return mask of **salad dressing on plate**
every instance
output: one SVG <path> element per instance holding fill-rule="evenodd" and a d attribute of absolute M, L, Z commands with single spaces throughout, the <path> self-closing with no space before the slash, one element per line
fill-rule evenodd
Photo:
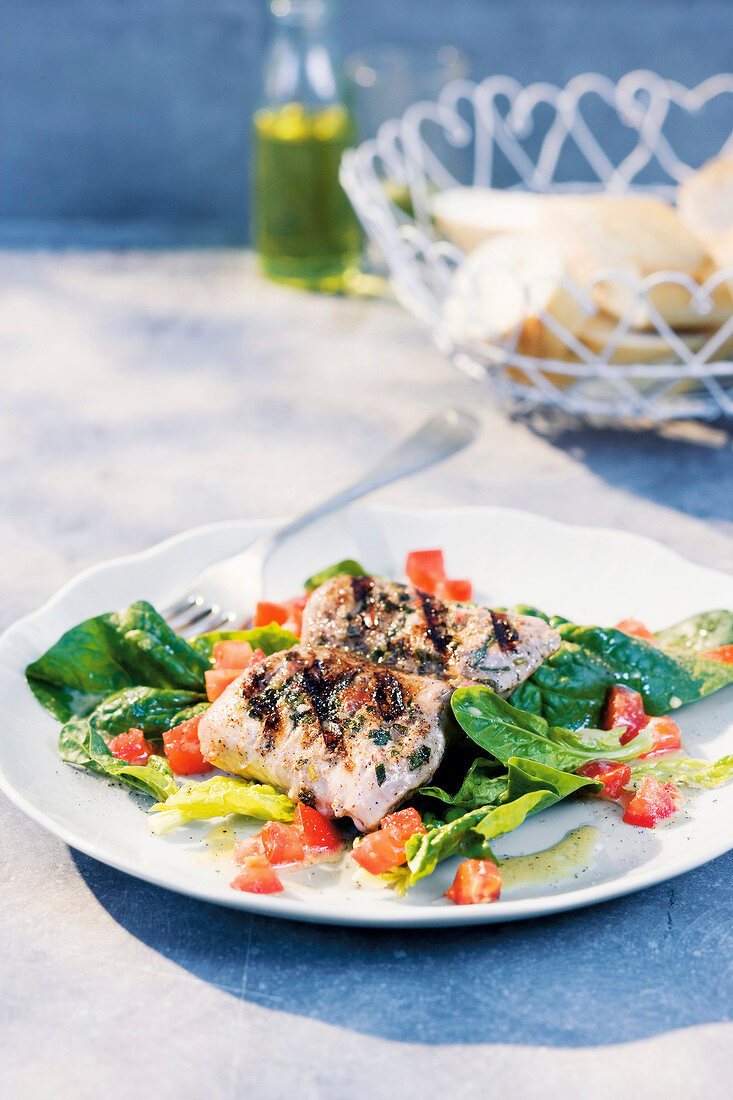
<path fill-rule="evenodd" d="M 547 849 L 526 855 L 510 857 L 499 861 L 498 865 L 502 880 L 502 891 L 529 884 L 550 884 L 559 883 L 590 866 L 592 855 L 599 833 L 598 829 L 592 826 L 584 826 L 570 832 L 558 843 Z"/>

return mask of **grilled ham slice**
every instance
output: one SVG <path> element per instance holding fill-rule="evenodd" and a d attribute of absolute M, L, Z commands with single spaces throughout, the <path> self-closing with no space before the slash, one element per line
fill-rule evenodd
<path fill-rule="evenodd" d="M 343 651 L 301 645 L 268 657 L 245 671 L 212 705 L 199 722 L 199 739 L 204 758 L 225 771 L 267 782 L 286 790 L 293 800 L 301 800 L 332 817 L 350 816 L 361 831 L 369 830 L 432 776 L 442 758 L 445 745 L 444 724 L 448 719 L 451 688 L 445 681 L 390 670 Z"/>
<path fill-rule="evenodd" d="M 467 602 L 441 601 L 410 586 L 371 576 L 340 576 L 327 581 L 311 594 L 305 609 L 301 637 L 303 644 L 335 646 L 404 672 L 443 678 L 454 685 L 468 681 L 481 682 L 505 697 L 536 670 L 560 644 L 560 635 L 539 617 L 506 613 Z"/>

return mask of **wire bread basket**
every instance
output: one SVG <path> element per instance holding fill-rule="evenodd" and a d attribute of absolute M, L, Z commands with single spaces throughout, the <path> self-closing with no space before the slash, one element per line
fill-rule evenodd
<path fill-rule="evenodd" d="M 601 267 L 581 283 L 563 275 L 561 287 L 588 319 L 599 312 L 595 292 L 599 283 L 621 287 L 628 303 L 599 346 L 589 347 L 553 313 L 539 309 L 537 319 L 552 335 L 555 358 L 527 354 L 518 331 L 476 336 L 470 326 L 457 329 L 447 305 L 466 254 L 435 231 L 431 209 L 436 192 L 462 185 L 512 188 L 546 195 L 593 190 L 616 196 L 639 191 L 672 201 L 676 188 L 700 166 L 687 163 L 675 150 L 691 129 L 707 141 L 706 112 L 717 111 L 725 132 L 732 114 L 733 74 L 718 75 L 691 89 L 642 70 L 614 82 L 598 74 L 581 74 L 562 88 L 545 83 L 523 86 L 507 76 L 491 77 L 479 83 L 461 79 L 446 85 L 438 101 L 416 103 L 400 118 L 383 123 L 376 137 L 343 155 L 341 181 L 367 233 L 384 258 L 395 294 L 403 305 L 430 326 L 436 342 L 457 367 L 476 380 L 488 380 L 505 404 L 516 412 L 554 405 L 575 416 L 654 423 L 680 418 L 714 419 L 733 416 L 733 311 L 715 326 L 704 324 L 721 290 L 733 292 L 733 266 L 713 271 L 702 285 L 683 270 L 663 270 L 638 278 L 619 268 Z M 682 336 L 657 308 L 659 289 L 671 287 L 701 319 L 696 342 Z M 618 349 L 633 332 L 641 309 L 657 350 L 653 362 L 618 356 Z M 733 152 L 733 126 L 724 146 L 706 151 L 708 157 Z M 533 286 L 519 285 L 529 313 Z"/>

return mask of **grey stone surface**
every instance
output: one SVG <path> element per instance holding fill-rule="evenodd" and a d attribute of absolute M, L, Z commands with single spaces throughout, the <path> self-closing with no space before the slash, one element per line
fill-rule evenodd
<path fill-rule="evenodd" d="M 455 936 L 312 929 L 230 913 L 144 885 L 70 851 L 2 800 L 0 804 L 0 1039 L 2 1089 L 10 1097 L 115 1098 L 154 1092 L 158 1097 L 374 1097 L 512 1094 L 521 1097 L 724 1097 L 731 1070 L 730 855 L 669 884 L 577 914 Z M 422 504 L 503 503 L 577 523 L 625 528 L 653 536 L 701 563 L 733 570 L 733 448 L 722 427 L 678 426 L 656 435 L 509 421 L 484 392 L 453 373 L 419 325 L 390 302 L 309 297 L 262 283 L 244 253 L 203 252 L 170 254 L 0 255 L 0 615 L 4 625 L 35 606 L 84 565 L 136 550 L 195 524 L 234 517 L 279 515 L 347 480 L 432 409 L 446 402 L 469 404 L 483 420 L 479 443 L 438 470 L 381 493 L 380 500 Z"/>

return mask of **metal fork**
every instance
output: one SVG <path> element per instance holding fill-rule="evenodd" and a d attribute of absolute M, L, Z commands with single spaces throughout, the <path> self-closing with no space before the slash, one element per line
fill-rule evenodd
<path fill-rule="evenodd" d="M 265 567 L 272 552 L 291 536 L 317 520 L 382 487 L 440 462 L 467 446 L 477 435 L 479 423 L 471 414 L 456 408 L 448 408 L 431 417 L 357 481 L 304 512 L 275 531 L 259 538 L 238 554 L 219 562 L 202 572 L 192 584 L 190 592 L 175 601 L 161 613 L 180 634 L 200 633 L 224 628 L 229 624 L 240 624 L 252 613 L 255 603 L 262 596 Z"/>

